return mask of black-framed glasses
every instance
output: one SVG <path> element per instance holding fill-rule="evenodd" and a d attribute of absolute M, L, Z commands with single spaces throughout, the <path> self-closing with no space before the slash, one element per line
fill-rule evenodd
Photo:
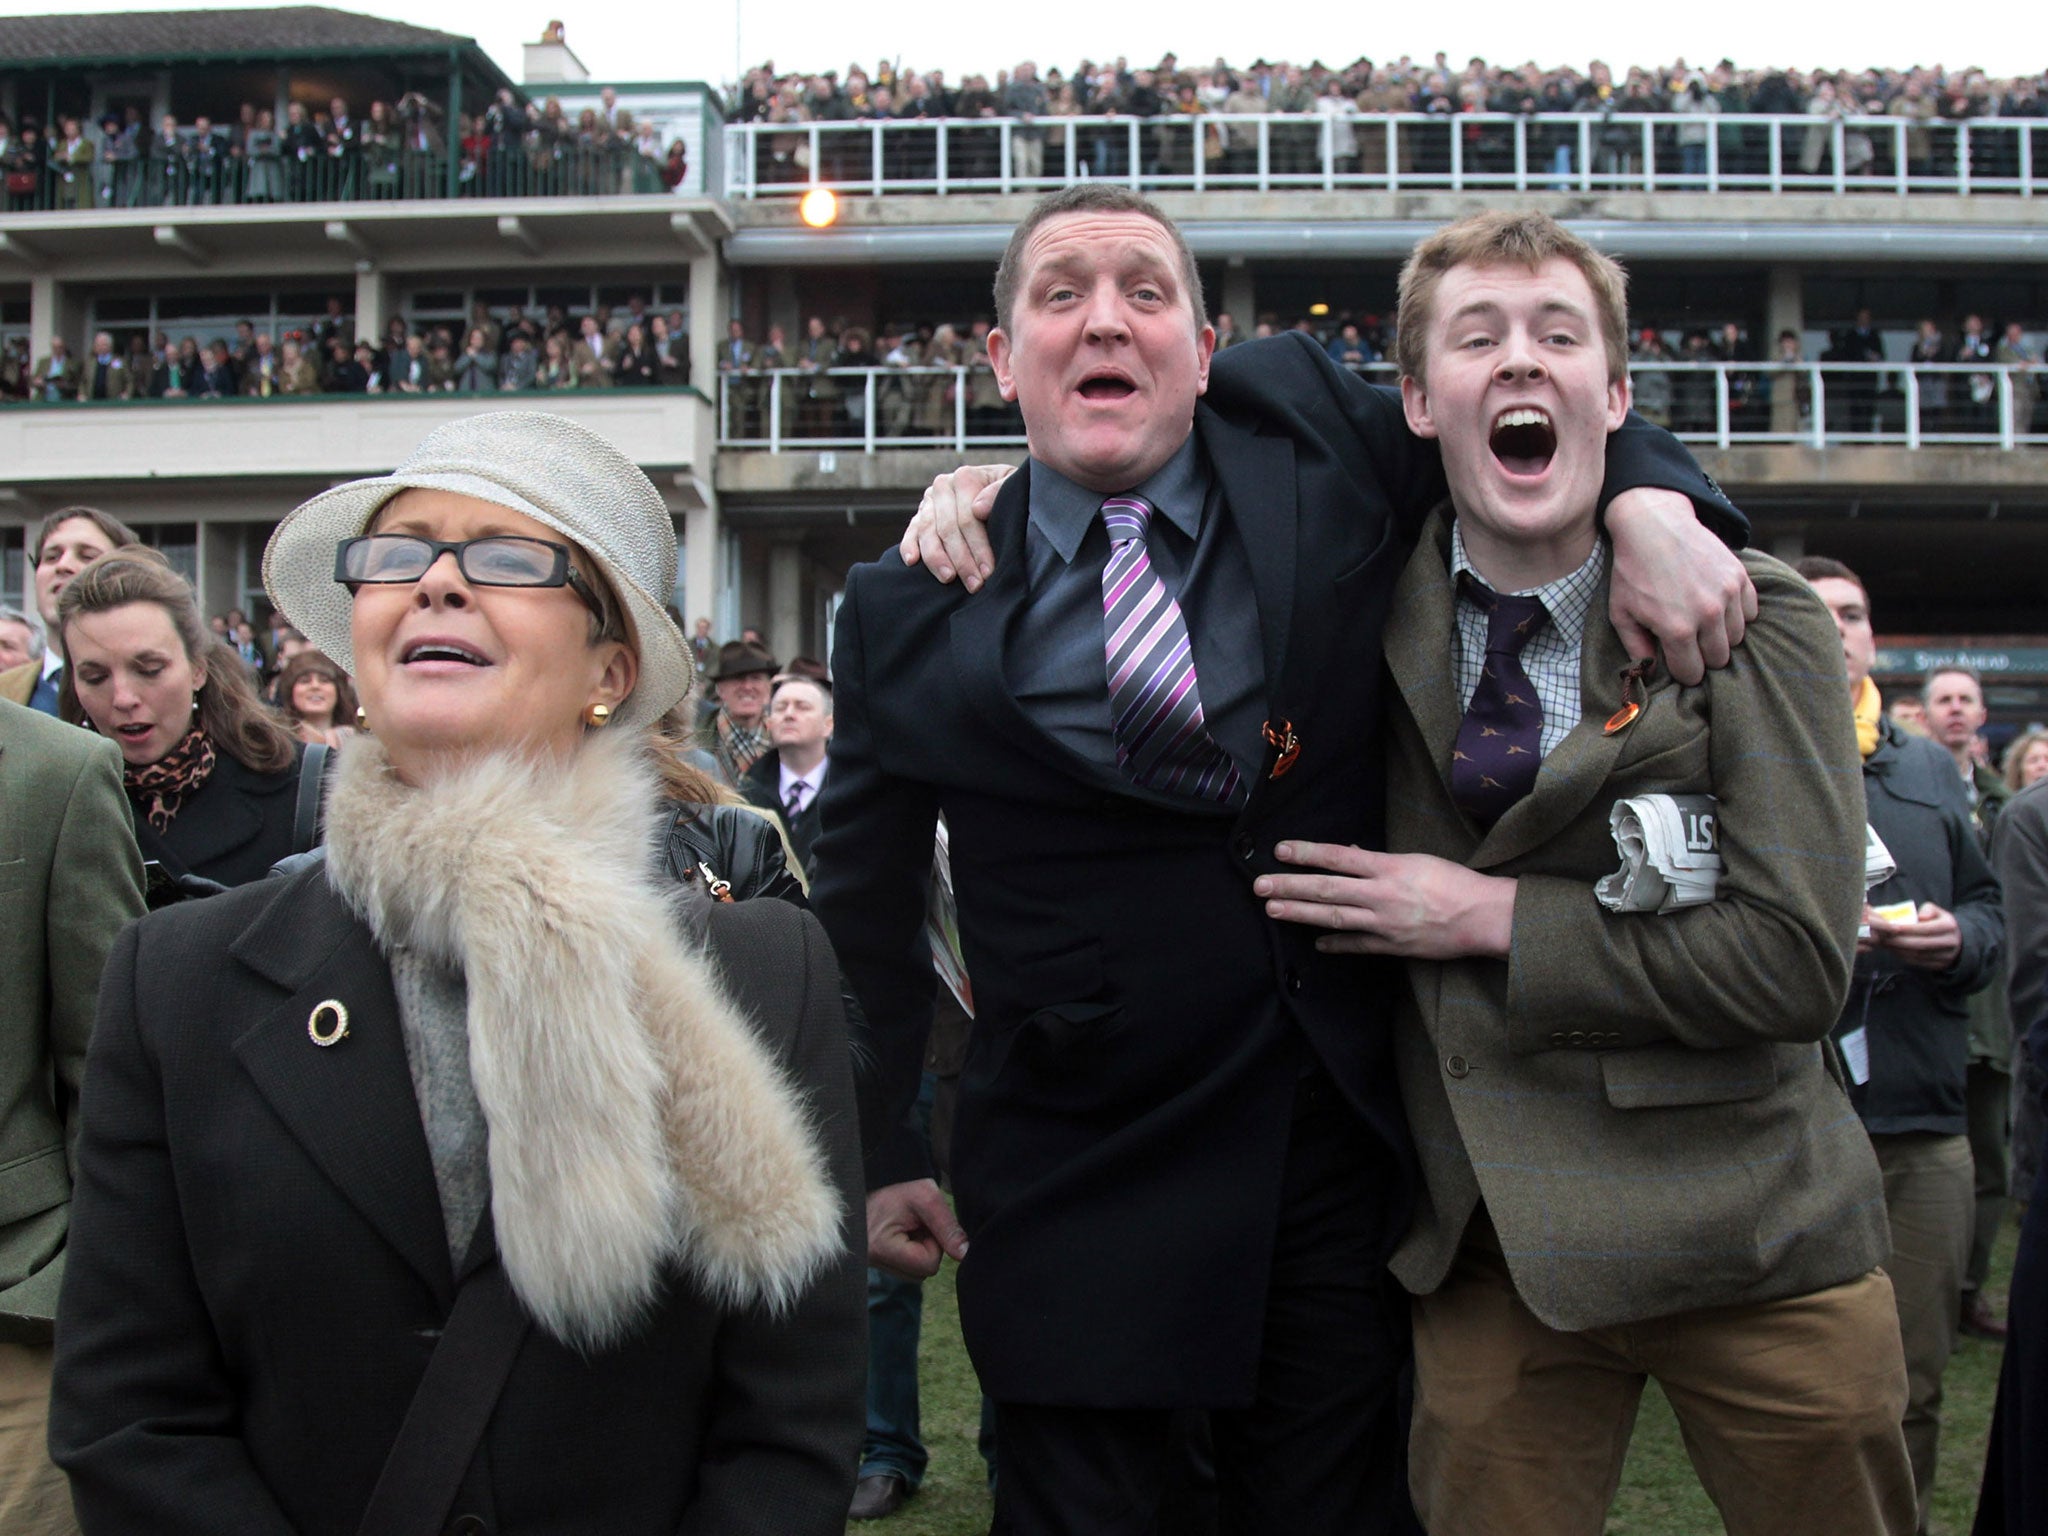
<path fill-rule="evenodd" d="M 510 535 L 495 535 L 460 541 L 442 541 L 406 534 L 370 534 L 342 540 L 337 549 L 334 580 L 352 589 L 363 584 L 409 584 L 419 582 L 443 553 L 454 553 L 461 574 L 471 585 L 506 587 L 569 587 L 601 618 L 603 609 L 589 583 L 573 566 L 570 546 L 553 541 Z"/>

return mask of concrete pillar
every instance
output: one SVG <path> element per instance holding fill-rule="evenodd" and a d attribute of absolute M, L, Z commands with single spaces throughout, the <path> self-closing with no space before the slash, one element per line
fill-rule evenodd
<path fill-rule="evenodd" d="M 765 632 L 770 648 L 779 659 L 785 661 L 806 649 L 808 628 L 802 598 L 803 550 L 800 538 L 777 539 L 771 547 L 768 568 L 768 621 Z"/>
<path fill-rule="evenodd" d="M 805 333 L 805 318 L 796 290 L 795 273 L 785 265 L 770 269 L 768 276 L 767 325 L 780 325 L 785 333 L 786 344 L 793 348 L 800 343 Z"/>
<path fill-rule="evenodd" d="M 1239 336 L 1249 339 L 1254 333 L 1257 321 L 1255 285 L 1249 264 L 1241 257 L 1233 257 L 1226 266 L 1223 290 L 1219 300 L 1212 299 L 1212 308 L 1231 313 Z"/>
<path fill-rule="evenodd" d="M 683 607 L 686 634 L 693 633 L 696 618 L 712 617 L 714 636 L 721 641 L 734 637 L 720 626 L 718 604 L 722 550 L 722 521 L 714 494 L 703 506 L 690 508 L 685 514 L 683 561 L 685 600 Z"/>
<path fill-rule="evenodd" d="M 1777 338 L 1783 331 L 1804 334 L 1803 271 L 1795 266 L 1780 264 L 1769 268 L 1767 289 L 1765 334 L 1757 351 L 1765 358 L 1777 358 Z M 1792 374 L 1780 373 L 1770 379 L 1771 429 L 1774 433 L 1789 435 L 1799 430 L 1798 381 Z"/>
<path fill-rule="evenodd" d="M 717 365 L 719 346 L 725 335 L 727 319 L 727 300 L 721 262 L 717 250 L 698 256 L 691 262 L 689 284 L 689 362 L 691 383 L 715 401 L 718 381 Z"/>
<path fill-rule="evenodd" d="M 1777 336 L 1786 329 L 1800 334 L 1804 329 L 1803 286 L 1803 270 L 1795 266 L 1780 264 L 1769 268 L 1766 307 L 1766 333 L 1759 350 L 1766 356 L 1774 355 Z"/>
<path fill-rule="evenodd" d="M 245 525 L 237 522 L 201 519 L 197 529 L 198 550 L 197 595 L 202 613 L 210 615 L 240 604 L 241 560 Z"/>
<path fill-rule="evenodd" d="M 33 361 L 47 355 L 52 336 L 62 336 L 74 357 L 84 358 L 91 339 L 82 334 L 85 326 L 85 305 L 75 285 L 62 282 L 53 273 L 33 274 L 30 281 L 30 344 Z"/>
<path fill-rule="evenodd" d="M 388 281 L 383 273 L 367 260 L 357 262 L 354 322 L 357 341 L 367 340 L 375 347 L 382 348 L 391 299 Z"/>

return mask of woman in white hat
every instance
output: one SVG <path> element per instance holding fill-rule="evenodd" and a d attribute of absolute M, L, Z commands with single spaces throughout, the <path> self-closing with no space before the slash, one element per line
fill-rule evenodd
<path fill-rule="evenodd" d="M 395 473 L 316 495 L 284 520 L 265 555 L 265 580 L 291 623 L 356 676 L 368 731 L 339 756 L 323 862 L 147 920 L 125 933 L 106 971 L 78 1162 L 51 1434 L 86 1533 L 573 1533 L 839 1533 L 861 1438 L 865 1341 L 854 1113 L 836 967 L 815 920 L 786 902 L 679 902 L 656 860 L 673 816 L 652 734 L 691 686 L 691 652 L 663 611 L 677 562 L 670 516 L 645 476 L 606 442 L 558 417 L 496 412 L 437 429 Z"/>

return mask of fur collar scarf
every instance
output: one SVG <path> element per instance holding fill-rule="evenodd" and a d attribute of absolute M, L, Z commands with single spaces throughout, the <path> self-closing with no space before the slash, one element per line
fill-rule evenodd
<path fill-rule="evenodd" d="M 711 961 L 681 937 L 653 857 L 662 813 L 655 770 L 637 741 L 594 735 L 564 764 L 503 754 L 454 769 L 424 788 L 400 781 L 374 737 L 359 737 L 339 756 L 328 816 L 328 879 L 386 948 L 403 944 L 459 969 L 466 980 L 471 1076 L 489 1131 L 492 1214 L 498 1246 L 515 1292 L 550 1334 L 583 1349 L 621 1339 L 653 1303 L 672 1263 L 720 1305 L 787 1309 L 842 1242 L 838 1202 L 799 1096 L 720 984 Z"/>

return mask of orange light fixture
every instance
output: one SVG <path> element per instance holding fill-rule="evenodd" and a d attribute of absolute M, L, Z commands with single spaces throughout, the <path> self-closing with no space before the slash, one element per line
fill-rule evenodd
<path fill-rule="evenodd" d="M 839 210 L 838 198 L 832 190 L 822 187 L 816 187 L 804 194 L 799 205 L 799 213 L 802 220 L 807 226 L 817 229 L 827 228 L 836 222 Z"/>

